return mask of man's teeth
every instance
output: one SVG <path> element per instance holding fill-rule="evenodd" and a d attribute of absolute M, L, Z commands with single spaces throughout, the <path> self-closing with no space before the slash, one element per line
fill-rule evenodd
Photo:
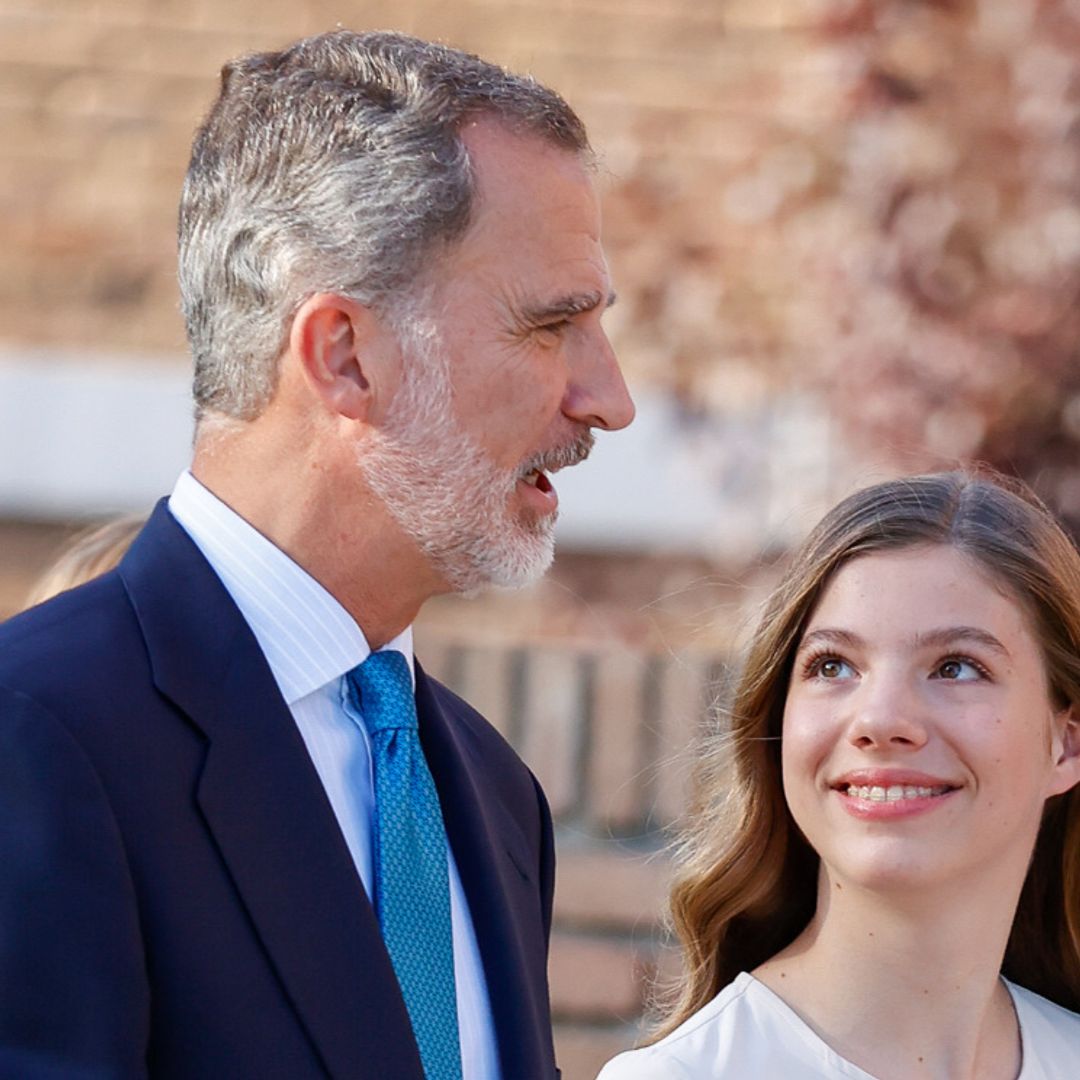
<path fill-rule="evenodd" d="M 535 487 L 538 483 L 540 472 L 534 469 L 522 478 L 525 482 Z"/>
<path fill-rule="evenodd" d="M 877 802 L 894 802 L 905 799 L 928 798 L 944 794 L 950 789 L 945 786 L 931 787 L 912 785 L 892 785 L 887 787 L 875 785 L 848 785 L 846 794 L 850 797 Z"/>

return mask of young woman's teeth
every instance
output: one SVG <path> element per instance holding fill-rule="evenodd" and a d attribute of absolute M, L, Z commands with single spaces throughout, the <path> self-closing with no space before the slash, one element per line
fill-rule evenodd
<path fill-rule="evenodd" d="M 928 798 L 944 794 L 948 791 L 949 787 L 930 787 L 914 785 L 891 785 L 887 787 L 875 785 L 848 785 L 847 790 L 848 796 L 876 802 L 894 802 L 905 799 Z"/>

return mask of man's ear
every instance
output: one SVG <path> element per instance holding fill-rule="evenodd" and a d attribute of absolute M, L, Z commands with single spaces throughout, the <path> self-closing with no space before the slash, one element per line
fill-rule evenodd
<path fill-rule="evenodd" d="M 364 420 L 368 418 L 378 386 L 379 349 L 384 336 L 377 316 L 369 309 L 348 298 L 333 293 L 317 293 L 306 299 L 295 314 L 290 331 L 290 350 L 311 390 L 329 411 L 351 420 Z"/>
<path fill-rule="evenodd" d="M 1054 771 L 1049 795 L 1056 795 L 1067 791 L 1080 782 L 1080 723 L 1075 706 L 1069 706 L 1056 715 L 1053 720 L 1053 737 Z"/>

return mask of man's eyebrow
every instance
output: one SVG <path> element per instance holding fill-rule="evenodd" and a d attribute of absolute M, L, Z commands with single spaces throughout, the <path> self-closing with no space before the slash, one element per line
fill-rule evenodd
<path fill-rule="evenodd" d="M 919 635 L 915 639 L 916 646 L 933 646 L 944 647 L 966 641 L 977 643 L 1006 657 L 1010 656 L 1008 649 L 997 637 L 987 631 L 977 627 L 962 625 L 931 630 Z"/>
<path fill-rule="evenodd" d="M 611 307 L 616 301 L 616 295 L 613 291 L 605 297 L 600 291 L 567 294 L 549 302 L 525 305 L 522 310 L 522 314 L 527 321 L 534 324 L 544 323 L 558 317 L 568 317 L 594 310 L 603 304 L 605 308 Z"/>

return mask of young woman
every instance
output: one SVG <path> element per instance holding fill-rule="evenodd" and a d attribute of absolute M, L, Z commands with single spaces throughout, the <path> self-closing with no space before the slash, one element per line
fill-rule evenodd
<path fill-rule="evenodd" d="M 962 472 L 887 482 L 852 496 L 828 514 L 797 555 L 763 616 L 734 699 L 730 733 L 709 757 L 712 764 L 670 905 L 686 959 L 687 977 L 662 1039 L 609 1062 L 600 1080 L 845 1077 L 884 1080 L 935 1077 L 994 1080 L 1080 1077 L 1080 973 L 1080 655 L 1080 555 L 1035 497 L 995 476 Z"/>

